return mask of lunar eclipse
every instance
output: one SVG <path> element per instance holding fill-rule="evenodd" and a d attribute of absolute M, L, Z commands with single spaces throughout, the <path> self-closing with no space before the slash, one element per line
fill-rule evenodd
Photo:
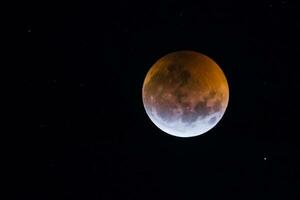
<path fill-rule="evenodd" d="M 192 137 L 205 133 L 214 127 L 221 119 L 224 114 L 228 104 L 229 98 L 229 87 L 225 76 L 218 64 L 204 54 L 192 51 L 178 51 L 166 55 L 161 58 L 151 67 L 146 76 L 143 84 L 142 95 L 144 107 L 148 116 L 155 125 L 163 131 L 171 135 L 181 137 Z"/>

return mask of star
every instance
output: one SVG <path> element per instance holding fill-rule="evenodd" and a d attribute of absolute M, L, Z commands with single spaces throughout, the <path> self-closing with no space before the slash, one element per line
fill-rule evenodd
<path fill-rule="evenodd" d="M 267 159 L 267 157 L 264 157 L 265 162 Z"/>

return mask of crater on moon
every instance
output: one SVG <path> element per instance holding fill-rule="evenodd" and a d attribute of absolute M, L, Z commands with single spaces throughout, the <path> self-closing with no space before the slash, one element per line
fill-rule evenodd
<path fill-rule="evenodd" d="M 216 63 L 205 55 L 191 51 L 179 51 L 167 55 L 157 61 L 148 72 L 143 85 L 143 101 L 146 111 L 152 122 L 162 130 L 172 135 L 183 137 L 189 137 L 203 134 L 215 126 L 222 117 L 227 107 L 229 96 L 229 91 L 227 81 L 222 71 Z"/>

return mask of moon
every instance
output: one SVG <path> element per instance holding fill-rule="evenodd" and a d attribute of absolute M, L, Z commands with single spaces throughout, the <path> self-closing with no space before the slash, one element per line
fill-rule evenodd
<path fill-rule="evenodd" d="M 154 63 L 146 75 L 143 85 L 142 92 L 143 105 L 147 114 L 152 122 L 161 130 L 171 135 L 179 137 L 193 137 L 205 133 L 214 127 L 221 120 L 226 110 L 229 99 L 229 89 L 226 77 L 218 64 L 206 55 L 193 51 L 177 51 L 164 56 Z"/>

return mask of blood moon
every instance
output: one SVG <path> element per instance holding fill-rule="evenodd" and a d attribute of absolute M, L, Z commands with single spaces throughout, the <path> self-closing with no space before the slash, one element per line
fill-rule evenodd
<path fill-rule="evenodd" d="M 213 128 L 220 120 L 224 114 L 228 104 L 229 98 L 229 87 L 225 75 L 219 66 L 211 59 L 205 55 L 194 51 L 178 51 L 166 55 L 161 58 L 151 67 L 146 76 L 143 85 L 142 92 L 143 104 L 147 114 L 154 124 L 163 131 L 171 135 L 181 137 L 191 137 L 203 134 Z"/>

